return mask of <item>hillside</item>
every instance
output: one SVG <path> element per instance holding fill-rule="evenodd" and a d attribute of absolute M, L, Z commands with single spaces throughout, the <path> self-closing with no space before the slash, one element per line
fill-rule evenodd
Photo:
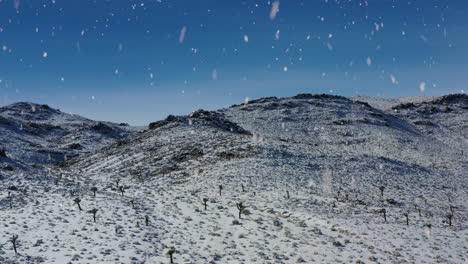
<path fill-rule="evenodd" d="M 468 180 L 467 138 L 468 124 L 468 97 L 463 94 L 440 97 L 395 99 L 351 98 L 327 95 L 301 94 L 285 98 L 263 98 L 216 111 L 198 110 L 186 116 L 169 116 L 164 120 L 151 123 L 146 130 L 122 141 L 110 140 L 100 133 L 101 140 L 96 140 L 94 131 L 88 127 L 81 133 L 80 143 L 89 150 L 98 146 L 91 142 L 103 142 L 103 148 L 67 160 L 59 166 L 48 165 L 48 173 L 27 181 L 7 176 L 1 183 L 3 188 L 10 187 L 11 201 L 5 192 L 0 198 L 0 221 L 5 223 L 0 229 L 6 239 L 0 241 L 0 263 L 169 263 L 167 251 L 175 246 L 174 263 L 466 263 Z M 19 234 L 19 255 L 15 255 L 7 238 Z M 49 148 L 70 145 L 70 135 Z M 88 211 L 94 208 L 98 209 L 96 223 Z M 75 127 L 74 122 L 60 122 L 61 127 Z M 126 135 L 117 125 L 105 124 Z M 17 118 L 18 113 L 9 113 L 4 118 Z M 73 201 L 80 197 L 81 212 Z M 246 210 L 238 210 L 239 202 L 247 206 Z M 92 187 L 97 187 L 97 196 L 93 196 Z"/>
<path fill-rule="evenodd" d="M 41 165 L 62 162 L 67 159 L 82 153 L 87 153 L 120 140 L 124 140 L 135 134 L 136 130 L 125 124 L 116 124 L 108 122 L 98 122 L 76 115 L 68 114 L 44 105 L 22 102 L 6 106 L 0 108 L 0 148 L 4 150 L 6 157 L 0 157 L 0 168 L 7 168 L 3 171 L 17 170 L 29 170 L 33 167 L 40 167 Z"/>

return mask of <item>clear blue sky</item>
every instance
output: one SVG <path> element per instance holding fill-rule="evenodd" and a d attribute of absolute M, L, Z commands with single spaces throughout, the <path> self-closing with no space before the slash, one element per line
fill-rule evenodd
<path fill-rule="evenodd" d="M 366 1 L 308 0 L 255 1 L 251 0 L 46 0 L 0 0 L 0 105 L 23 101 L 48 104 L 62 110 L 95 119 L 142 125 L 164 118 L 167 114 L 186 114 L 199 108 L 215 109 L 242 102 L 247 97 L 286 96 L 304 92 L 349 95 L 361 94 L 384 97 L 419 95 L 440 95 L 468 90 L 468 3 L 463 0 L 370 0 Z"/>

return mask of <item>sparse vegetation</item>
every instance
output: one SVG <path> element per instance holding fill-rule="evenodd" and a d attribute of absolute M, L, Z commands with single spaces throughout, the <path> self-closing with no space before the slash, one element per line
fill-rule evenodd
<path fill-rule="evenodd" d="M 207 210 L 207 206 L 208 198 L 203 198 L 204 211 L 205 210 Z"/>

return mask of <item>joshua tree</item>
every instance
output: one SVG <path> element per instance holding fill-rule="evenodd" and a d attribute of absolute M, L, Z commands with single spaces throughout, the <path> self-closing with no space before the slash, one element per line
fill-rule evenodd
<path fill-rule="evenodd" d="M 421 212 L 421 208 L 416 209 L 418 210 L 419 217 L 423 216 L 422 215 Z"/>
<path fill-rule="evenodd" d="M 452 226 L 452 222 L 453 214 L 450 213 L 445 216 L 448 220 L 449 222 L 449 226 Z"/>
<path fill-rule="evenodd" d="M 207 210 L 207 206 L 208 198 L 203 198 L 203 201 L 204 209 Z"/>
<path fill-rule="evenodd" d="M 98 209 L 94 208 L 92 210 L 88 211 L 89 213 L 93 214 L 93 221 L 96 222 L 96 214 L 98 211 Z"/>
<path fill-rule="evenodd" d="M 92 187 L 91 190 L 93 193 L 93 197 L 96 197 L 96 192 L 98 191 L 97 187 Z"/>
<path fill-rule="evenodd" d="M 77 205 L 80 211 L 82 210 L 81 206 L 80 205 L 81 199 L 77 197 L 77 198 L 74 199 L 74 201 Z"/>
<path fill-rule="evenodd" d="M 409 225 L 409 214 L 407 212 L 402 214 L 405 216 L 406 220 L 406 224 Z"/>
<path fill-rule="evenodd" d="M 6 153 L 4 148 L 0 148 L 0 157 L 7 157 Z"/>
<path fill-rule="evenodd" d="M 241 184 L 242 192 L 245 192 L 245 188 L 243 184 Z"/>
<path fill-rule="evenodd" d="M 124 196 L 124 193 L 127 188 L 128 190 L 128 187 L 124 186 L 119 186 L 119 191 L 120 191 L 122 196 Z"/>
<path fill-rule="evenodd" d="M 432 227 L 432 224 L 426 224 L 426 225 L 429 230 L 430 231 Z"/>
<path fill-rule="evenodd" d="M 219 191 L 220 197 L 222 195 L 223 185 L 219 185 Z"/>
<path fill-rule="evenodd" d="M 131 204 L 133 209 L 135 209 L 135 201 L 133 199 L 131 200 L 130 201 Z"/>
<path fill-rule="evenodd" d="M 244 204 L 243 206 L 243 202 L 240 202 L 236 203 L 237 208 L 239 211 L 239 219 L 241 219 L 241 215 L 243 211 L 247 208 Z"/>
<path fill-rule="evenodd" d="M 14 250 L 17 255 L 17 245 L 18 235 L 13 235 L 10 239 L 11 244 L 12 242 L 13 248 Z"/>
<path fill-rule="evenodd" d="M 148 226 L 149 224 L 149 216 L 147 215 L 145 215 L 145 225 Z"/>
<path fill-rule="evenodd" d="M 118 189 L 120 188 L 119 183 L 120 183 L 120 179 L 116 179 L 116 185 Z"/>
<path fill-rule="evenodd" d="M 287 190 L 286 192 L 287 196 L 286 194 L 287 199 L 291 199 L 290 198 L 289 190 Z"/>
<path fill-rule="evenodd" d="M 382 213 L 384 218 L 384 222 L 388 221 L 387 220 L 386 215 L 386 210 L 387 209 L 383 208 L 379 210 L 379 213 Z"/>
<path fill-rule="evenodd" d="M 176 250 L 175 247 L 171 247 L 167 252 L 167 256 L 168 254 L 170 258 L 170 262 L 171 264 L 175 263 L 173 261 L 173 254 L 174 254 Z"/>
<path fill-rule="evenodd" d="M 11 210 L 13 207 L 13 202 L 12 201 L 13 197 L 14 196 L 10 195 L 10 191 L 9 193 L 9 197 L 8 195 L 10 208 Z"/>
<path fill-rule="evenodd" d="M 381 197 L 383 198 L 384 194 L 385 186 L 380 186 L 379 189 L 381 193 Z"/>

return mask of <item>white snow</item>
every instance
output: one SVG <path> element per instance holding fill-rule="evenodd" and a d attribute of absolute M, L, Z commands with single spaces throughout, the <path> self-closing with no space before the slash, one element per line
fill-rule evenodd
<path fill-rule="evenodd" d="M 97 138 L 87 138 L 85 142 L 95 145 L 95 149 L 73 158 L 60 167 L 51 165 L 44 170 L 29 171 L 16 166 L 14 171 L 5 173 L 0 182 L 3 191 L 0 195 L 0 232 L 4 235 L 0 242 L 0 263 L 169 263 L 168 249 L 175 246 L 174 263 L 466 263 L 467 213 L 467 150 L 466 128 L 468 121 L 466 96 L 394 98 L 384 99 L 359 96 L 350 98 L 321 95 L 300 95 L 286 98 L 264 98 L 212 112 L 197 111 L 188 116 L 173 116 L 153 124 L 151 128 L 139 133 L 126 135 L 126 142 L 119 144 L 103 143 Z M 81 117 L 60 115 L 60 120 L 74 123 L 90 122 Z M 10 107 L 0 115 L 4 119 L 21 116 L 20 112 Z M 18 254 L 14 254 L 9 238 L 19 235 Z M 239 220 L 236 204 L 242 201 L 248 208 Z M 446 217 L 451 207 L 453 211 L 453 225 L 449 227 Z M 14 185 L 18 190 L 10 190 L 13 203 L 10 210 L 7 188 Z M 94 208 L 98 209 L 96 224 L 88 211 Z M 83 211 L 79 211 L 73 200 L 80 196 Z M 16 132 L 8 135 L 28 139 L 33 138 Z M 128 187 L 122 196 L 116 185 Z M 40 106 L 34 115 L 46 116 Z M 23 145 L 18 145 L 17 153 L 28 148 Z M 379 210 L 386 209 L 386 223 Z M 91 132 L 82 132 L 74 136 L 83 137 Z M 405 220 L 405 212 L 409 212 L 409 226 Z M 97 187 L 97 194 L 94 198 L 91 187 Z M 50 123 L 59 122 L 53 114 Z M 5 125 L 1 124 L 3 144 Z M 379 186 L 385 186 L 382 198 Z M 202 201 L 208 198 L 206 211 Z M 149 218 L 149 226 L 145 225 L 145 216 Z"/>

